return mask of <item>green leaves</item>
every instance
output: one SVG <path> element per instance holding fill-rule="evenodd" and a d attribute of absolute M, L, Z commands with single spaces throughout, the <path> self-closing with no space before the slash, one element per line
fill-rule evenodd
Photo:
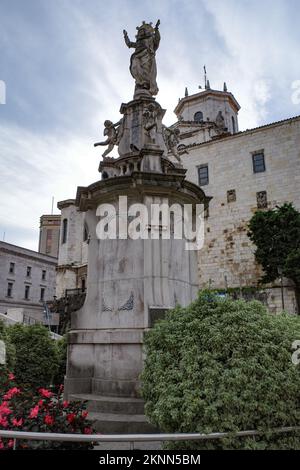
<path fill-rule="evenodd" d="M 169 312 L 164 320 L 159 321 L 147 335 L 145 340 L 146 356 L 145 366 L 142 376 L 142 392 L 146 402 L 146 412 L 152 422 L 165 432 L 211 432 L 232 431 L 232 436 L 222 441 L 185 444 L 184 449 L 195 448 L 279 448 L 286 446 L 293 448 L 300 448 L 300 440 L 295 434 L 283 435 L 266 435 L 267 431 L 275 427 L 299 425 L 300 416 L 300 376 L 298 367 L 292 364 L 291 358 L 292 352 L 291 346 L 293 341 L 300 338 L 300 317 L 283 314 L 275 316 L 269 314 L 263 305 L 258 302 L 233 301 L 228 299 L 222 300 L 207 292 L 201 294 L 197 300 L 187 308 L 177 308 Z M 237 439 L 233 436 L 236 430 L 261 429 L 264 433 L 261 437 Z M 173 447 L 181 448 L 182 444 L 172 444 Z"/>

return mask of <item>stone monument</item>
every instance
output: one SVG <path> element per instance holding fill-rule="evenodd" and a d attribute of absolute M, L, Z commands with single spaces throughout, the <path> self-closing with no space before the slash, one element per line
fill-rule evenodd
<path fill-rule="evenodd" d="M 124 36 L 127 47 L 136 49 L 131 57 L 130 71 L 135 81 L 134 100 L 121 105 L 120 111 L 122 118 L 115 124 L 107 119 L 104 124 L 107 140 L 96 144 L 108 146 L 98 167 L 103 178 L 87 187 L 78 187 L 76 199 L 77 210 L 85 212 L 85 222 L 89 232 L 87 295 L 82 308 L 72 314 L 71 329 L 68 335 L 68 358 L 65 385 L 66 398 L 88 399 L 91 409 L 98 411 L 99 430 L 137 432 L 143 430 L 142 402 L 139 398 L 139 376 L 143 367 L 143 338 L 145 331 L 153 326 L 155 319 L 178 303 L 186 306 L 196 297 L 198 289 L 198 279 L 197 252 L 187 249 L 186 237 L 175 236 L 182 221 L 173 216 L 167 221 L 159 214 L 156 219 L 151 217 L 154 205 L 164 207 L 202 204 L 207 207 L 209 200 L 201 188 L 185 179 L 186 170 L 182 168 L 178 148 L 179 134 L 161 124 L 165 111 L 154 98 L 158 91 L 156 80 L 156 63 L 155 54 L 160 43 L 159 20 L 154 28 L 151 23 L 143 23 L 137 29 L 136 42 L 131 42 L 125 30 Z M 116 227 L 116 237 L 99 237 L 99 219 L 106 214 L 109 208 L 114 211 L 107 219 L 106 227 Z M 107 424 L 104 415 L 109 410 L 110 414 L 119 413 L 123 416 L 132 415 L 117 421 L 116 427 Z M 133 218 L 132 207 L 145 218 L 139 218 L 139 225 Z M 118 147 L 118 158 L 106 156 Z M 140 236 L 133 235 L 132 229 L 140 225 Z M 178 162 L 172 163 L 173 156 Z"/>

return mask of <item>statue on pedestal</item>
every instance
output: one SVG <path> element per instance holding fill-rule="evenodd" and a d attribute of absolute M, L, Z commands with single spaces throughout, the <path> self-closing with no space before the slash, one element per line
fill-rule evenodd
<path fill-rule="evenodd" d="M 108 145 L 108 147 L 105 151 L 102 156 L 103 158 L 107 155 L 113 150 L 114 146 L 118 144 L 120 140 L 121 137 L 122 119 L 121 120 L 114 124 L 113 123 L 113 122 L 109 120 L 105 120 L 104 125 L 105 128 L 103 134 L 108 137 L 105 141 L 96 143 L 95 142 L 94 147 L 99 146 L 104 146 Z"/>
<path fill-rule="evenodd" d="M 179 135 L 180 135 L 180 131 L 177 127 L 177 129 L 172 129 L 171 127 L 167 127 L 163 124 L 163 136 L 168 152 L 169 152 L 177 159 L 179 163 L 182 163 L 181 158 L 178 151 L 178 146 L 180 142 Z"/>
<path fill-rule="evenodd" d="M 151 23 L 147 23 L 143 22 L 141 26 L 137 28 L 136 42 L 131 42 L 125 29 L 123 32 L 126 45 L 130 48 L 135 48 L 135 52 L 131 55 L 130 70 L 131 74 L 135 80 L 135 93 L 134 98 L 138 97 L 139 92 L 143 91 L 145 93 L 149 94 L 149 96 L 153 96 L 158 93 L 158 89 L 156 81 L 157 70 L 156 65 L 155 53 L 159 46 L 160 40 L 160 35 L 159 30 L 160 20 L 158 20 L 154 29 Z"/>

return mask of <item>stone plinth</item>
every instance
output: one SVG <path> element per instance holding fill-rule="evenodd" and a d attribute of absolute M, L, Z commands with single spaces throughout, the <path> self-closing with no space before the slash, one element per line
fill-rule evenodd
<path fill-rule="evenodd" d="M 85 213 L 85 220 L 90 236 L 88 263 L 87 296 L 83 307 L 72 315 L 71 331 L 68 336 L 68 365 L 65 385 L 66 395 L 74 393 L 88 393 L 112 396 L 138 396 L 139 378 L 143 365 L 143 334 L 151 325 L 150 308 L 173 308 L 177 303 L 186 306 L 195 298 L 198 288 L 198 278 L 197 255 L 195 251 L 186 251 L 185 239 L 162 239 L 163 226 L 155 226 L 160 239 L 114 239 L 99 240 L 96 235 L 96 227 L 100 218 L 96 215 L 98 204 L 110 203 L 116 208 L 116 218 L 124 216 L 124 208 L 119 208 L 119 196 L 128 196 L 128 208 L 134 203 L 142 203 L 150 209 L 151 204 L 166 203 L 192 204 L 209 202 L 203 192 L 198 186 L 186 181 L 184 174 L 175 171 L 165 174 L 149 172 L 134 172 L 129 176 L 119 176 L 100 181 L 86 188 L 78 188 L 76 203 L 79 209 Z"/>

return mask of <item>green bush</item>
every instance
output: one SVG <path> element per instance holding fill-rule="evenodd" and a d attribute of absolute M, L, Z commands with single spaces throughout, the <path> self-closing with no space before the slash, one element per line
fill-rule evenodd
<path fill-rule="evenodd" d="M 18 380 L 19 385 L 34 389 L 37 387 L 48 387 L 51 383 L 58 369 L 58 354 L 55 342 L 50 336 L 49 332 L 44 326 L 36 324 L 30 325 L 15 324 L 15 325 L 7 327 L 7 333 L 16 350 L 16 362 L 13 371 Z"/>
<path fill-rule="evenodd" d="M 300 339 L 300 317 L 283 314 L 275 316 L 268 313 L 264 306 L 258 302 L 233 301 L 228 299 L 223 300 L 205 291 L 187 308 L 178 307 L 168 313 L 165 319 L 158 322 L 145 338 L 146 357 L 145 366 L 142 376 L 142 393 L 146 403 L 145 410 L 150 420 L 164 432 L 191 432 L 195 433 L 230 432 L 230 436 L 222 440 L 169 444 L 168 448 L 201 449 L 300 449 L 300 434 L 293 433 L 283 434 L 270 433 L 270 430 L 278 427 L 299 425 L 300 415 L 300 402 L 299 398 L 300 382 L 299 366 L 295 366 L 291 361 L 293 340 Z M 243 438 L 233 437 L 236 431 L 253 429 L 263 431 L 259 437 Z"/>
<path fill-rule="evenodd" d="M 67 343 L 65 335 L 63 338 L 57 341 L 56 340 L 57 362 L 58 365 L 56 373 L 53 379 L 53 384 L 57 386 L 58 386 L 64 383 L 64 379 L 66 372 L 67 350 Z"/>
<path fill-rule="evenodd" d="M 9 371 L 13 370 L 16 360 L 16 352 L 15 347 L 10 340 L 10 339 L 7 333 L 7 328 L 4 323 L 4 322 L 0 320 L 0 340 L 4 342 L 5 343 L 6 353 L 6 364 L 4 365 L 0 364 L 0 394 L 2 390 L 4 383 L 4 379 L 7 375 Z"/>

